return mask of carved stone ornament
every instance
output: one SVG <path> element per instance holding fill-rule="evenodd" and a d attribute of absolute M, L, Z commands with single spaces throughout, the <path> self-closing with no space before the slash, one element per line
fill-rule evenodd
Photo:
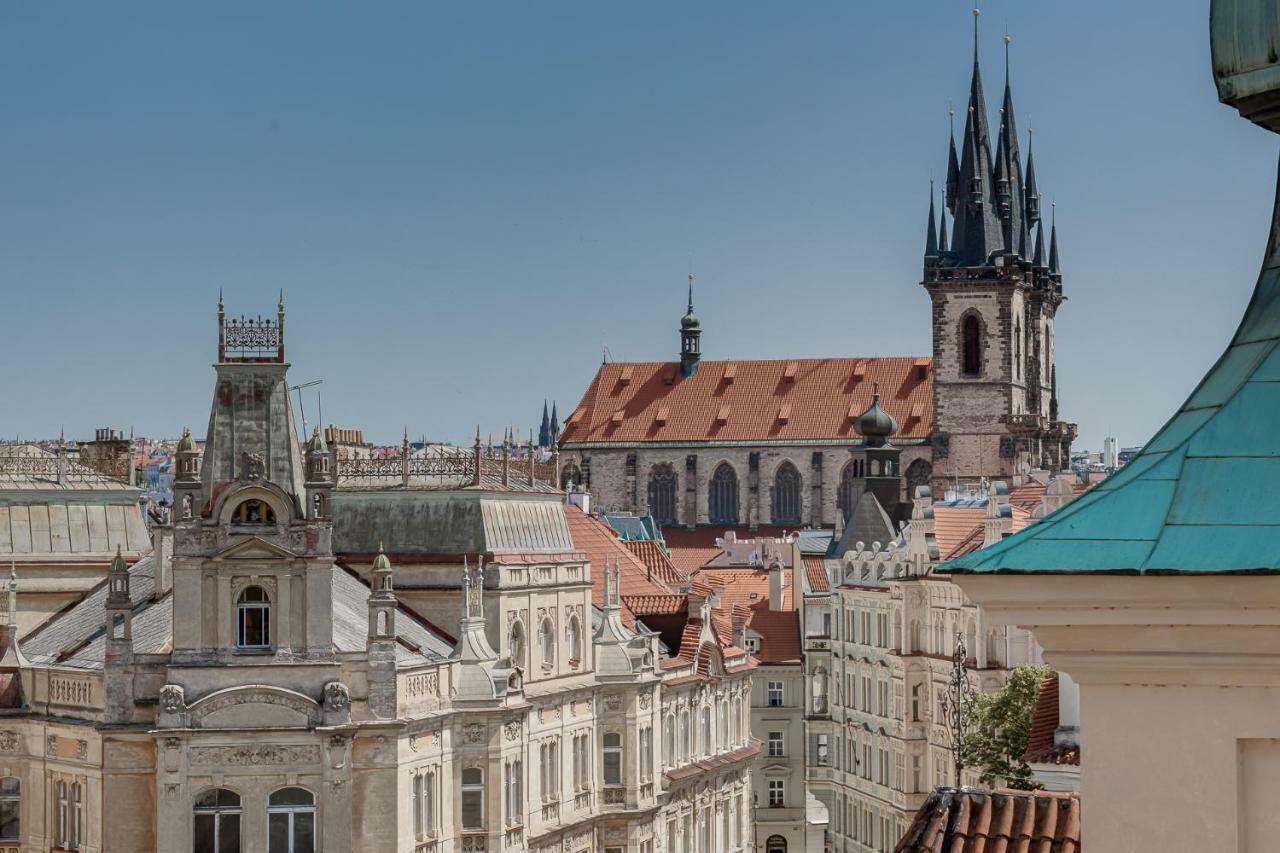
<path fill-rule="evenodd" d="M 651 694 L 648 692 L 642 692 L 639 697 L 639 705 L 642 710 L 648 710 L 651 706 Z"/>
<path fill-rule="evenodd" d="M 622 696 L 615 694 L 611 694 L 604 697 L 604 707 L 606 711 L 620 711 L 622 708 Z"/>
<path fill-rule="evenodd" d="M 15 751 L 19 743 L 19 738 L 17 733 L 13 731 L 0 731 L 0 750 L 5 751 Z"/>
<path fill-rule="evenodd" d="M 507 723 L 505 726 L 505 736 L 508 741 L 516 741 L 520 736 L 522 728 L 519 721 L 513 721 Z"/>
<path fill-rule="evenodd" d="M 261 453 L 250 453 L 246 451 L 241 453 L 240 460 L 241 469 L 240 472 L 240 479 L 248 481 L 262 478 L 265 474 L 265 465 L 263 457 Z"/>
<path fill-rule="evenodd" d="M 189 760 L 193 766 L 273 766 L 297 764 L 313 764 L 320 761 L 320 747 L 316 745 L 285 746 L 264 744 L 217 747 L 198 747 L 190 749 Z"/>
<path fill-rule="evenodd" d="M 333 712 L 341 712 L 346 710 L 350 705 L 349 691 L 346 685 L 340 682 L 334 681 L 326 684 L 324 688 L 324 698 L 325 710 Z"/>
<path fill-rule="evenodd" d="M 483 742 L 486 732 L 485 726 L 478 723 L 474 723 L 464 726 L 463 730 L 464 742 L 474 744 Z"/>
<path fill-rule="evenodd" d="M 409 736 L 408 743 L 409 747 L 412 752 L 419 752 L 419 744 L 418 737 L 415 733 Z"/>
<path fill-rule="evenodd" d="M 167 684 L 160 688 L 159 699 L 161 708 L 164 712 L 172 714 L 182 713 L 186 708 L 184 688 L 179 685 Z"/>
<path fill-rule="evenodd" d="M 76 740 L 76 757 L 80 760 L 86 760 L 88 756 L 88 743 L 84 740 Z"/>
<path fill-rule="evenodd" d="M 53 756 L 57 754 L 58 739 L 57 736 L 49 735 L 46 739 L 46 750 L 48 755 Z"/>

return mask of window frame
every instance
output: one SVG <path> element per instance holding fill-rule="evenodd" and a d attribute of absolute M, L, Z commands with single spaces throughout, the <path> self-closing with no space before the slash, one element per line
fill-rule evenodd
<path fill-rule="evenodd" d="M 237 650 L 252 652 L 266 651 L 272 649 L 272 601 L 269 593 L 265 587 L 259 584 L 248 584 L 236 596 L 235 608 L 236 612 L 236 631 L 235 642 Z M 246 614 L 256 611 L 261 622 L 259 627 L 263 643 L 248 643 L 248 630 L 246 626 Z M 261 595 L 262 599 L 245 600 L 250 590 L 257 590 Z"/>
<path fill-rule="evenodd" d="M 204 789 L 194 798 L 191 809 L 193 821 L 193 833 L 192 844 L 194 850 L 196 819 L 201 816 L 208 816 L 212 818 L 213 828 L 212 849 L 217 853 L 222 845 L 224 820 L 234 819 L 236 829 L 237 849 L 243 849 L 242 827 L 243 803 L 240 793 L 227 787 L 214 787 Z M 234 805 L 216 802 L 217 796 L 224 793 L 234 798 Z M 201 805 L 200 801 L 210 795 L 214 795 L 215 801 L 212 805 Z"/>
<path fill-rule="evenodd" d="M 602 737 L 602 780 L 605 785 L 614 786 L 624 785 L 624 765 L 623 734 L 616 732 L 605 732 Z M 611 774 L 611 763 L 616 771 L 616 774 Z"/>
<path fill-rule="evenodd" d="M 484 831 L 487 824 L 485 809 L 486 797 L 483 768 L 473 766 L 463 768 L 460 775 L 459 821 L 461 831 L 466 832 Z M 468 801 L 471 797 L 477 799 L 479 822 L 473 825 L 467 824 Z M 469 773 L 478 774 L 478 781 L 470 782 L 466 781 Z"/>
<path fill-rule="evenodd" d="M 780 681 L 768 681 L 766 684 L 766 703 L 767 707 L 776 708 L 785 707 L 785 697 L 784 682 Z"/>
<path fill-rule="evenodd" d="M 781 808 L 785 807 L 785 780 L 781 779 L 769 779 L 767 782 L 767 804 L 769 808 Z"/>

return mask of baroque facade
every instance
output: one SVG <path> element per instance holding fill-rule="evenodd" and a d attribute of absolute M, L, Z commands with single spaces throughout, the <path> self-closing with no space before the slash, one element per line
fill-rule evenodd
<path fill-rule="evenodd" d="M 395 460 L 340 458 L 317 431 L 300 447 L 287 396 L 283 303 L 275 321 L 228 320 L 220 308 L 215 387 L 203 453 L 188 431 L 177 449 L 174 517 L 152 529 L 151 551 L 131 565 L 120 552 L 102 584 L 31 632 L 9 619 L 0 678 L 0 851 L 34 850 L 286 853 L 537 851 L 632 853 L 707 853 L 749 845 L 751 766 L 760 750 L 750 731 L 751 658 L 715 633 L 705 598 L 685 596 L 679 643 L 660 644 L 658 633 L 623 617 L 620 568 L 596 565 L 573 540 L 552 464 L 483 451 Z"/>

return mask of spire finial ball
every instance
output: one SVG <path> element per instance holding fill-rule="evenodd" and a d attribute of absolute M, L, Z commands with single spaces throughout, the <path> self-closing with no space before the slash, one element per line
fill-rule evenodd
<path fill-rule="evenodd" d="M 1009 45 L 1013 38 L 1007 34 L 1003 36 L 1003 42 L 1005 45 Z"/>
<path fill-rule="evenodd" d="M 981 11 L 980 9 L 975 7 L 972 11 L 972 13 L 975 18 L 980 16 L 981 15 Z"/>

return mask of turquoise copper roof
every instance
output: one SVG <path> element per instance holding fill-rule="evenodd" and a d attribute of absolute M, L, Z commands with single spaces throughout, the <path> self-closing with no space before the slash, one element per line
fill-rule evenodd
<path fill-rule="evenodd" d="M 938 570 L 955 573 L 1141 573 L 1145 574 L 1280 573 L 1280 382 L 1280 186 L 1265 260 L 1250 302 L 1232 342 L 1181 408 L 1126 467 L 1070 504 L 998 544 L 950 561 Z"/>

